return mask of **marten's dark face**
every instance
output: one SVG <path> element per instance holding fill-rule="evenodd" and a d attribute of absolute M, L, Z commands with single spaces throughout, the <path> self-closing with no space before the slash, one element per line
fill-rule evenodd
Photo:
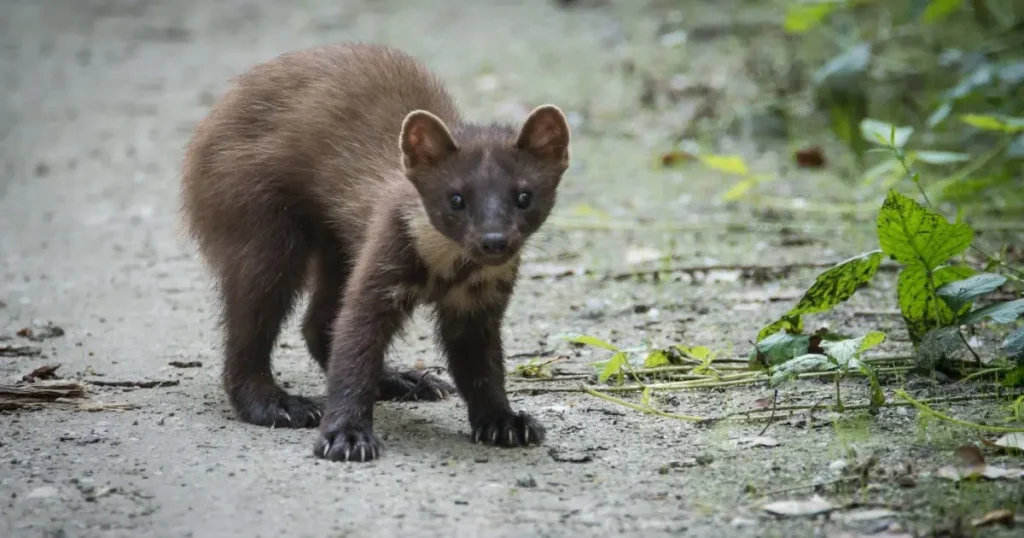
<path fill-rule="evenodd" d="M 431 224 L 441 233 L 461 246 L 469 257 L 485 265 L 501 265 L 517 254 L 526 240 L 545 222 L 555 203 L 557 187 L 568 164 L 569 131 L 563 115 L 556 107 L 540 107 L 533 112 L 517 136 L 514 129 L 502 126 L 458 126 L 454 137 L 437 118 L 420 112 L 411 113 L 405 123 L 402 140 L 408 178 L 417 188 Z"/>

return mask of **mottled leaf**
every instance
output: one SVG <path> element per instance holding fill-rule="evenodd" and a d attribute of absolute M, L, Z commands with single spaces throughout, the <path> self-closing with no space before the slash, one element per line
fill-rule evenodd
<path fill-rule="evenodd" d="M 825 355 L 815 354 L 806 354 L 777 365 L 772 368 L 772 373 L 769 379 L 769 386 L 776 387 L 788 381 L 795 379 L 797 375 L 810 372 L 822 372 L 835 370 L 837 366 L 834 361 Z"/>
<path fill-rule="evenodd" d="M 916 366 L 921 369 L 929 371 L 939 366 L 947 364 L 958 357 L 962 357 L 969 353 L 968 347 L 964 343 L 956 326 L 944 326 L 929 330 L 919 339 L 915 352 Z"/>
<path fill-rule="evenodd" d="M 1024 314 L 1024 299 L 1019 299 L 1014 301 L 1002 302 L 993 304 L 980 308 L 969 313 L 962 319 L 962 323 L 966 325 L 974 325 L 988 318 L 997 323 L 1012 323 L 1019 317 Z"/>
<path fill-rule="evenodd" d="M 765 359 L 769 365 L 780 364 L 807 353 L 811 337 L 810 335 L 790 334 L 784 332 L 780 332 L 771 335 L 757 343 L 755 354 Z"/>
<path fill-rule="evenodd" d="M 761 330 L 757 338 L 762 339 L 777 331 L 799 323 L 799 317 L 804 314 L 826 311 L 847 300 L 863 285 L 874 276 L 884 256 L 884 252 L 876 250 L 848 259 L 821 273 L 796 305 L 779 320 Z"/>
<path fill-rule="evenodd" d="M 963 266 L 948 266 L 937 269 L 930 273 L 920 265 L 908 265 L 898 274 L 897 291 L 900 308 L 912 342 L 917 344 L 929 330 L 950 324 L 955 318 L 953 311 L 936 294 L 936 287 L 971 276 L 975 272 L 971 268 Z"/>
<path fill-rule="evenodd" d="M 955 312 L 959 312 L 963 307 L 979 297 L 995 291 L 1006 282 L 1006 277 L 997 274 L 987 273 L 980 273 L 968 278 L 943 285 L 937 289 L 937 294 L 944 299 L 947 305 Z"/>
<path fill-rule="evenodd" d="M 945 218 L 908 197 L 894 190 L 890 190 L 877 218 L 877 226 L 880 244 L 883 250 L 902 263 L 909 265 L 920 265 L 922 269 L 931 269 L 946 262 L 950 258 L 961 253 L 969 247 L 973 238 L 973 230 L 968 224 L 960 222 L 951 225 Z"/>
<path fill-rule="evenodd" d="M 1017 360 L 1018 363 L 1024 363 L 1024 326 L 1008 336 L 1002 343 L 1002 348 L 1007 354 L 1009 358 Z"/>

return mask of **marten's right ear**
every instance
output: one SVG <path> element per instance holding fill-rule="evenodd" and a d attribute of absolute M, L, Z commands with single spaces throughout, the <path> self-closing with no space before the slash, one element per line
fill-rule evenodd
<path fill-rule="evenodd" d="M 443 121 L 433 114 L 424 110 L 415 110 L 407 115 L 403 121 L 400 139 L 400 146 L 404 156 L 404 167 L 408 170 L 433 166 L 446 157 L 459 150 Z"/>

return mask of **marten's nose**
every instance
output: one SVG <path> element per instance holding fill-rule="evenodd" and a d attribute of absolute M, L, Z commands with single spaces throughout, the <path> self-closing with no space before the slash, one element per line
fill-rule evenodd
<path fill-rule="evenodd" d="M 499 233 L 485 233 L 482 237 L 481 246 L 484 253 L 489 254 L 499 254 L 505 251 L 508 246 L 508 239 L 505 234 Z"/>

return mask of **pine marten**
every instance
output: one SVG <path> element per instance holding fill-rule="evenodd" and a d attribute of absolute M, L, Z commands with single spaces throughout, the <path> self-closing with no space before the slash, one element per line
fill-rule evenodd
<path fill-rule="evenodd" d="M 466 403 L 473 441 L 505 446 L 542 445 L 546 431 L 532 416 L 511 409 L 505 390 L 501 326 L 518 274 L 523 244 L 543 225 L 556 202 L 556 190 L 569 163 L 570 130 L 564 114 L 554 105 L 538 106 L 520 126 L 466 121 L 441 81 L 416 59 L 396 49 L 378 45 L 345 43 L 283 54 L 244 72 L 198 125 L 186 149 L 182 173 L 182 210 L 185 222 L 217 284 L 224 349 L 223 386 L 239 419 L 255 425 L 298 428 L 319 426 L 314 455 L 329 460 L 367 461 L 380 457 L 384 446 L 373 432 L 373 409 L 376 400 L 408 398 L 439 401 L 457 390 Z M 274 381 L 270 356 L 282 325 L 300 294 L 308 289 L 311 297 L 301 325 L 308 352 L 327 374 L 326 406 L 287 392 Z M 418 304 L 434 310 L 438 345 L 443 349 L 454 386 L 439 376 L 385 366 L 385 354 Z"/>

